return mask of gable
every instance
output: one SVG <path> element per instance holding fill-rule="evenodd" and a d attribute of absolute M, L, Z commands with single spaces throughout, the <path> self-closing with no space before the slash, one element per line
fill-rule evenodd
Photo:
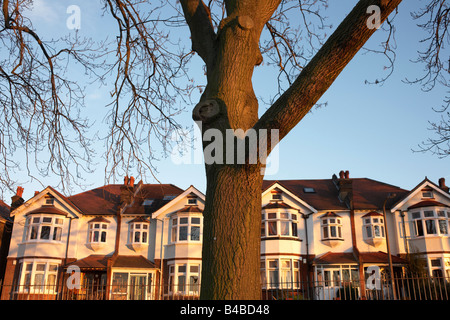
<path fill-rule="evenodd" d="M 391 209 L 391 213 L 398 210 L 405 211 L 412 208 L 427 206 L 450 206 L 450 194 L 442 189 L 438 186 L 426 178 L 422 182 L 418 184 L 415 188 L 408 193 L 401 199 L 394 204 Z M 429 195 L 433 195 L 430 199 Z"/>
<path fill-rule="evenodd" d="M 152 214 L 152 219 L 160 218 L 165 215 L 172 212 L 176 211 L 185 207 L 189 194 L 195 194 L 200 201 L 201 202 L 197 204 L 202 208 L 203 208 L 205 200 L 205 195 L 193 186 L 192 185 L 176 197 L 154 212 Z"/>
<path fill-rule="evenodd" d="M 80 209 L 66 197 L 51 187 L 49 186 L 43 190 L 35 195 L 30 199 L 25 202 L 20 206 L 11 212 L 11 216 L 15 216 L 20 214 L 35 213 L 49 213 L 48 210 L 51 210 L 53 213 L 63 215 L 70 215 L 75 217 L 79 217 L 81 213 Z M 53 203 L 50 207 L 46 202 L 48 198 L 53 198 Z"/>

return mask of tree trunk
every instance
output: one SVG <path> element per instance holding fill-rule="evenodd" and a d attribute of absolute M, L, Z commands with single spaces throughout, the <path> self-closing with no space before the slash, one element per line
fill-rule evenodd
<path fill-rule="evenodd" d="M 261 288 L 259 267 L 260 261 L 260 232 L 262 176 L 258 165 L 223 165 L 210 167 L 207 173 L 207 183 L 206 202 L 204 216 L 202 284 L 201 299 L 261 299 Z"/>

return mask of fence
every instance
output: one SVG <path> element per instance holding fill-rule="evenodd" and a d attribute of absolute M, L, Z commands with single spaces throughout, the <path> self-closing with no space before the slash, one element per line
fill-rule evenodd
<path fill-rule="evenodd" d="M 329 281 L 295 282 L 271 284 L 263 284 L 261 291 L 261 300 L 397 300 L 450 300 L 450 279 L 442 277 L 405 276 L 401 278 L 395 278 L 393 282 L 387 279 L 380 279 L 377 289 L 368 289 L 367 283 L 356 280 L 337 283 Z M 85 283 L 78 289 L 69 289 L 64 285 L 46 285 L 42 284 L 36 285 L 0 285 L 1 300 L 189 300 L 199 299 L 200 284 L 196 284 L 192 286 L 188 284 L 158 285 L 130 285 L 126 284 L 106 286 L 106 284 L 92 283 Z"/>

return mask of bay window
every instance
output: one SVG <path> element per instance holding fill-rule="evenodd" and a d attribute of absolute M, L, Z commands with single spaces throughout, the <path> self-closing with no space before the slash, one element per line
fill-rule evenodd
<path fill-rule="evenodd" d="M 21 263 L 20 267 L 20 271 L 18 285 L 16 290 L 19 292 L 36 293 L 56 293 L 56 283 L 58 268 L 58 262 L 46 261 L 40 261 L 26 260 Z"/>
<path fill-rule="evenodd" d="M 178 216 L 173 218 L 172 217 L 171 236 L 171 242 L 175 243 L 176 242 L 184 241 L 191 242 L 189 241 L 196 242 L 201 242 L 201 226 L 202 218 L 193 216 Z"/>
<path fill-rule="evenodd" d="M 39 215 L 32 215 L 27 218 L 25 230 L 26 230 L 25 241 L 36 241 L 40 240 L 47 241 L 53 241 L 57 242 L 61 241 L 62 228 L 64 219 L 60 216 L 56 217 Z"/>
<path fill-rule="evenodd" d="M 366 239 L 381 238 L 385 238 L 384 222 L 383 218 L 380 214 L 379 216 L 373 216 L 364 218 L 364 223 L 365 237 Z"/>
<path fill-rule="evenodd" d="M 262 286 L 265 288 L 284 288 L 282 289 L 291 288 L 298 288 L 300 285 L 300 261 L 295 258 L 279 258 L 277 259 L 273 259 L 261 260 L 260 269 Z"/>
<path fill-rule="evenodd" d="M 427 209 L 412 212 L 411 214 L 413 230 L 416 237 L 429 236 L 449 236 L 449 223 L 450 211 L 437 210 L 433 210 L 429 208 L 425 208 Z"/>
<path fill-rule="evenodd" d="M 135 223 L 130 223 L 130 240 L 132 244 L 148 244 L 148 237 L 149 223 L 147 222 L 133 222 Z"/>
<path fill-rule="evenodd" d="M 198 263 L 183 263 L 177 264 L 169 265 L 169 294 L 197 295 L 199 294 L 200 286 L 200 271 L 201 265 Z"/>
<path fill-rule="evenodd" d="M 322 236 L 322 240 L 342 239 L 342 219 L 338 217 L 329 217 L 325 218 L 322 218 L 321 221 Z"/>
<path fill-rule="evenodd" d="M 261 234 L 262 237 L 298 237 L 298 214 L 284 211 L 278 211 L 274 212 L 262 213 Z"/>

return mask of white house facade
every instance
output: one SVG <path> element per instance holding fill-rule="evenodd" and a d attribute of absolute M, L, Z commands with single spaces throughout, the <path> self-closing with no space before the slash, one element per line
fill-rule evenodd
<path fill-rule="evenodd" d="M 33 295 L 40 295 L 50 299 L 63 294 L 63 289 L 79 281 L 82 289 L 68 290 L 64 293 L 88 299 L 131 300 L 198 297 L 201 284 L 204 194 L 193 186 L 183 190 L 173 185 L 134 183 L 134 179 L 126 177 L 123 185 L 108 185 L 67 197 L 49 186 L 26 201 L 15 195 L 10 209 L 14 222 L 1 299 L 26 299 Z M 391 267 L 396 277 L 411 269 L 411 257 L 414 257 L 416 271 L 419 266 L 432 277 L 450 277 L 450 194 L 442 178 L 437 185 L 426 178 L 411 191 L 367 178 L 350 178 L 348 172 L 342 171 L 330 179 L 264 181 L 262 193 L 261 220 L 261 261 L 260 266 L 262 297 L 267 299 L 273 290 L 311 290 L 317 299 L 331 299 L 344 284 L 357 283 L 363 287 L 370 268 L 377 266 L 385 276 Z M 359 296 L 364 295 L 364 288 L 360 287 Z M 73 273 L 78 271 L 81 276 L 77 278 Z"/>

